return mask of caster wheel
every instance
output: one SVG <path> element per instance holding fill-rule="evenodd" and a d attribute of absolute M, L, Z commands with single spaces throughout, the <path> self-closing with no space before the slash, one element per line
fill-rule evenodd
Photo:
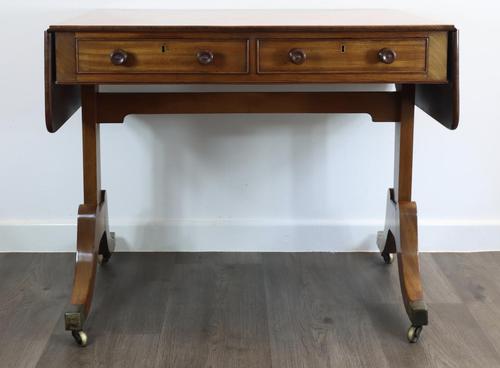
<path fill-rule="evenodd" d="M 394 261 L 394 254 L 392 253 L 383 253 L 381 254 L 383 259 L 386 264 L 392 264 Z"/>
<path fill-rule="evenodd" d="M 83 331 L 76 331 L 74 330 L 71 332 L 73 337 L 79 346 L 85 347 L 87 344 L 88 339 L 86 333 Z"/>
<path fill-rule="evenodd" d="M 419 338 L 423 328 L 422 326 L 412 326 L 408 329 L 407 336 L 408 340 L 410 343 L 414 343 L 418 342 Z"/>

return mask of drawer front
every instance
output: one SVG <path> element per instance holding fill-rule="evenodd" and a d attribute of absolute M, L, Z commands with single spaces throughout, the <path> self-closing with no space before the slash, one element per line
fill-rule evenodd
<path fill-rule="evenodd" d="M 413 38 L 409 39 L 276 39 L 258 39 L 258 73 L 382 73 L 426 73 L 427 65 L 427 38 Z"/>
<path fill-rule="evenodd" d="M 139 73 L 211 73 L 234 74 L 248 73 L 248 39 L 232 40 L 169 39 L 147 40 L 90 40 L 78 39 L 77 44 L 77 73 L 116 73 L 120 74 Z"/>

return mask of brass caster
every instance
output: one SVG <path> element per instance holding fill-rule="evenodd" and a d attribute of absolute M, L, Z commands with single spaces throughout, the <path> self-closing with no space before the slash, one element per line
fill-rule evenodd
<path fill-rule="evenodd" d="M 423 328 L 422 326 L 413 326 L 413 325 L 408 329 L 407 336 L 408 340 L 410 343 L 414 343 L 418 342 L 419 338 Z"/>
<path fill-rule="evenodd" d="M 88 339 L 88 338 L 85 332 L 80 330 L 80 331 L 73 330 L 72 332 L 71 330 L 72 335 L 76 342 L 79 346 L 84 347 L 87 345 Z"/>
<path fill-rule="evenodd" d="M 394 262 L 394 258 L 395 258 L 393 253 L 387 253 L 383 252 L 381 255 L 383 259 L 386 264 L 392 264 Z"/>

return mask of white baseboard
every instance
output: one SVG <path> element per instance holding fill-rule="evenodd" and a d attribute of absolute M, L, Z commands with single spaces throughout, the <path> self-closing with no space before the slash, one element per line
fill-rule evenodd
<path fill-rule="evenodd" d="M 116 251 L 288 251 L 293 252 L 316 251 L 338 252 L 363 251 L 377 251 L 376 242 L 376 232 L 382 228 L 382 224 L 375 221 L 347 221 L 343 222 L 318 220 L 296 221 L 254 220 L 170 220 L 156 223 L 111 223 L 111 230 L 115 232 L 117 240 Z M 439 252 L 500 251 L 500 221 L 479 222 L 475 221 L 421 221 L 419 225 L 419 243 L 421 251 Z M 0 252 L 71 252 L 75 251 L 76 231 L 76 224 L 15 223 L 0 223 Z"/>

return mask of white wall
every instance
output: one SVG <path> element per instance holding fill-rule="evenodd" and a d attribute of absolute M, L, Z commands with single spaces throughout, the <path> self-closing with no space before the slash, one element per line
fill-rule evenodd
<path fill-rule="evenodd" d="M 386 189 L 392 184 L 393 124 L 374 124 L 364 115 L 232 115 L 131 117 L 122 125 L 102 126 L 102 151 L 103 185 L 108 191 L 111 226 L 117 233 L 121 250 L 375 250 L 375 232 L 383 225 Z M 82 197 L 80 118 L 79 112 L 56 134 L 47 133 L 44 126 L 43 77 L 43 30 L 49 25 L 93 8 L 117 8 L 158 7 L 207 8 L 207 2 L 191 0 L 181 2 L 88 0 L 84 1 L 2 1 L 0 17 L 0 39 L 3 51 L 0 60 L 0 176 L 0 251 L 53 251 L 74 249 L 76 212 Z M 421 250 L 471 250 L 500 249 L 500 111 L 500 62 L 498 2 L 482 0 L 470 2 L 424 0 L 410 1 L 383 0 L 376 3 L 378 7 L 404 9 L 456 24 L 461 31 L 461 125 L 457 131 L 448 131 L 421 112 L 417 111 L 414 175 L 414 196 L 419 208 Z M 239 2 L 215 0 L 209 3 L 213 8 L 301 8 L 305 3 L 297 0 Z M 371 1 L 329 1 L 309 0 L 306 5 L 311 8 L 351 8 L 374 7 Z"/>

